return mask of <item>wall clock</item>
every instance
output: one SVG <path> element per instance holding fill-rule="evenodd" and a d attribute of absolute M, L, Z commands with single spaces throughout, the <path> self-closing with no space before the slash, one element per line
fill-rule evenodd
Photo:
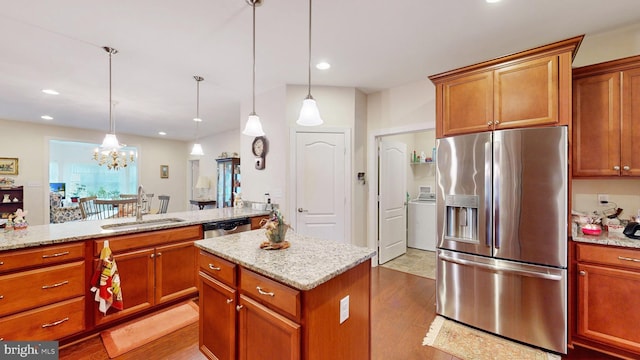
<path fill-rule="evenodd" d="M 255 163 L 255 168 L 262 171 L 265 167 L 265 159 L 267 151 L 267 141 L 264 136 L 260 136 L 255 138 L 252 144 L 252 153 L 256 156 Z"/>

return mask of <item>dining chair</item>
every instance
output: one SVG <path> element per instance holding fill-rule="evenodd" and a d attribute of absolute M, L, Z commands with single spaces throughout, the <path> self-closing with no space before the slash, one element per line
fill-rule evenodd
<path fill-rule="evenodd" d="M 170 199 L 170 196 L 168 195 L 159 195 L 158 198 L 160 202 L 160 203 L 157 214 L 161 214 L 166 213 L 168 208 L 168 204 Z"/>
<path fill-rule="evenodd" d="M 94 200 L 94 204 L 96 208 L 97 212 L 97 219 L 103 219 L 127 217 L 135 216 L 137 211 L 137 198 L 126 198 L 124 199 L 120 199 L 108 200 L 98 199 Z"/>
<path fill-rule="evenodd" d="M 96 213 L 94 202 L 97 198 L 96 196 L 91 196 L 89 197 L 85 197 L 81 198 L 80 197 L 78 201 L 82 219 L 86 219 L 91 217 L 92 216 Z"/>
<path fill-rule="evenodd" d="M 137 194 L 120 194 L 119 197 L 123 199 L 128 198 L 137 198 Z"/>

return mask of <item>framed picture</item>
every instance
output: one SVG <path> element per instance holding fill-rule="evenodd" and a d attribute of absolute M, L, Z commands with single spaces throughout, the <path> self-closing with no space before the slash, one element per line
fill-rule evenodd
<path fill-rule="evenodd" d="M 160 178 L 169 178 L 169 166 L 167 165 L 160 165 Z"/>
<path fill-rule="evenodd" d="M 18 158 L 0 158 L 0 175 L 18 175 Z"/>

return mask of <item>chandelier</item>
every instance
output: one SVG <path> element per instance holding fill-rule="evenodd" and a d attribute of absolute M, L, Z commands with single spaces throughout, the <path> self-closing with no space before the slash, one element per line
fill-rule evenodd
<path fill-rule="evenodd" d="M 112 63 L 112 55 L 117 54 L 117 50 L 110 47 L 102 47 L 109 55 L 109 102 L 110 106 L 109 111 L 109 118 L 110 132 L 106 134 L 102 144 L 100 147 L 95 149 L 93 155 L 93 160 L 97 161 L 99 166 L 105 165 L 110 170 L 116 171 L 120 169 L 128 166 L 128 164 L 134 162 L 135 154 L 132 150 L 128 153 L 119 150 L 126 145 L 120 144 L 115 134 L 115 121 L 113 118 L 112 110 L 115 106 L 115 104 L 112 100 L 112 77 L 111 73 Z"/>

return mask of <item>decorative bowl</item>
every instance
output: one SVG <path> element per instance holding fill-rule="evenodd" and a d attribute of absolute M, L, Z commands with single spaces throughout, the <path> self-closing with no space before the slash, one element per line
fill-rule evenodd
<path fill-rule="evenodd" d="M 587 224 L 583 226 L 581 230 L 582 230 L 583 234 L 588 235 L 600 235 L 602 231 L 600 225 L 594 224 Z"/>

